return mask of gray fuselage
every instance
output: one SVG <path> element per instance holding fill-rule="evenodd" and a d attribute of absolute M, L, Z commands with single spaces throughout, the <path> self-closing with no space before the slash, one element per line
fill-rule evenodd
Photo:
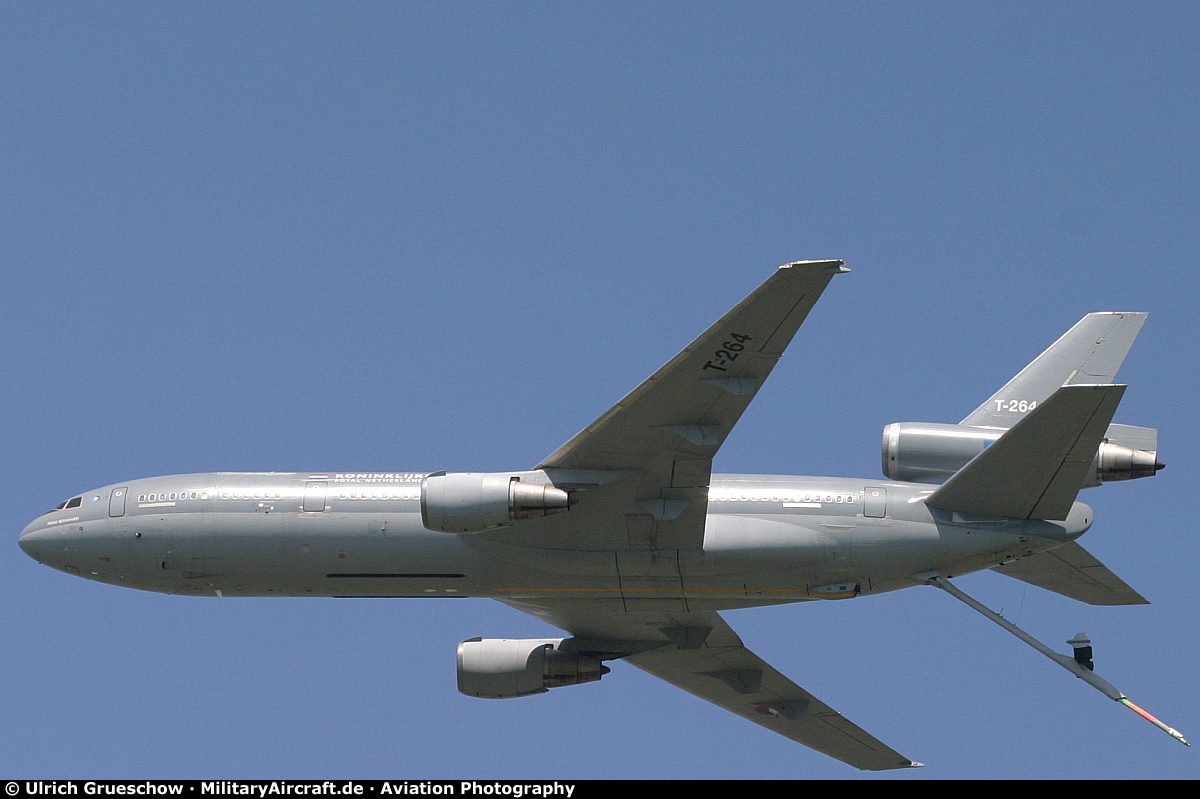
<path fill-rule="evenodd" d="M 167 593 L 225 596 L 479 597 L 514 601 L 559 596 L 616 610 L 713 610 L 877 593 L 913 585 L 912 575 L 932 570 L 952 577 L 1067 543 L 1087 530 L 1094 518 L 1090 507 L 1078 501 L 1065 522 L 966 517 L 927 507 L 922 500 L 933 488 L 919 484 L 840 478 L 757 475 L 712 475 L 702 550 L 557 550 L 552 539 L 543 546 L 505 542 L 524 522 L 478 534 L 433 532 L 422 525 L 421 482 L 427 473 L 337 473 L 204 473 L 139 479 L 90 491 L 33 521 L 19 537 L 22 548 L 40 562 L 85 578 L 122 586 Z"/>

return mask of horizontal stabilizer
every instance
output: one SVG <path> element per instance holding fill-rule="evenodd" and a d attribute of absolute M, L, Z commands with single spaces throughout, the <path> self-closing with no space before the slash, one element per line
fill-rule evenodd
<path fill-rule="evenodd" d="M 1154 428 L 1136 426 L 1114 423 L 1109 426 L 1105 438 L 1106 442 L 1142 451 L 1157 452 L 1158 448 L 1158 431 Z"/>
<path fill-rule="evenodd" d="M 993 567 L 994 571 L 1067 597 L 1093 605 L 1128 605 L 1149 604 L 1145 599 L 1076 542 L 1070 542 L 1055 549 L 1035 554 L 1004 565 Z"/>
<path fill-rule="evenodd" d="M 926 505 L 955 512 L 1026 519 L 1065 519 L 1087 478 L 1091 464 L 1125 390 L 1125 385 L 1068 385 L 1061 388 L 956 473 L 926 500 Z"/>

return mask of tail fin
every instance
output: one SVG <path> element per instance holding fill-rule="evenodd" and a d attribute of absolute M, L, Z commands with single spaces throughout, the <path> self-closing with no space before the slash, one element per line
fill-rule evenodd
<path fill-rule="evenodd" d="M 1110 385 L 1064 385 L 959 470 L 926 500 L 926 505 L 956 512 L 1027 519 L 1066 519 L 1078 493 L 1087 481 L 1089 470 L 1126 387 Z"/>
<path fill-rule="evenodd" d="M 960 423 L 964 425 L 1009 428 L 1025 417 L 1030 410 L 1047 399 L 1063 385 L 1113 383 L 1115 376 L 1149 314 L 1142 312 L 1094 312 L 1085 316 L 1059 339 Z"/>
<path fill-rule="evenodd" d="M 917 422 L 892 423 L 884 428 L 882 446 L 883 473 L 892 480 L 940 484 L 953 477 L 971 461 L 1012 431 L 1064 387 L 1110 385 L 1148 315 L 1142 312 L 1096 312 L 1088 314 L 958 425 Z M 1151 428 L 1109 423 L 1089 455 L 1092 464 L 1086 471 L 1084 486 L 1097 486 L 1104 482 L 1152 476 L 1164 466 L 1157 458 L 1157 431 Z M 1022 471 L 1023 465 L 1013 461 L 1008 465 Z"/>

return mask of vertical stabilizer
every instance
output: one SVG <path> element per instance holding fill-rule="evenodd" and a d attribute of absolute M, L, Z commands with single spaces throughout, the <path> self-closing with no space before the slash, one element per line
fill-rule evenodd
<path fill-rule="evenodd" d="M 1088 314 L 990 398 L 959 424 L 965 425 L 1010 428 L 1062 386 L 1080 384 L 1111 384 L 1148 315 L 1143 312 L 1097 312 Z"/>

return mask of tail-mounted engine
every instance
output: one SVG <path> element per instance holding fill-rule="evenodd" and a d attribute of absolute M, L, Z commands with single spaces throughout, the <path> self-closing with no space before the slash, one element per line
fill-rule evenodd
<path fill-rule="evenodd" d="M 457 654 L 458 686 L 460 693 L 477 698 L 511 698 L 543 693 L 551 688 L 597 681 L 611 670 L 596 657 L 559 650 L 565 639 L 493 639 L 473 638 L 459 644 Z"/>
<path fill-rule="evenodd" d="M 933 423 L 894 423 L 884 427 L 882 439 L 882 463 L 884 475 L 893 480 L 926 483 L 942 483 L 1002 435 L 1005 429 Z M 1107 482 L 1153 476 L 1164 465 L 1157 459 L 1157 433 L 1154 429 L 1115 424 L 1110 426 L 1106 440 L 1100 446 L 1094 459 L 1085 485 L 1094 486 Z"/>
<path fill-rule="evenodd" d="M 424 526 L 431 530 L 454 533 L 476 533 L 511 524 L 517 520 L 536 517 L 567 510 L 571 502 L 567 492 L 552 485 L 522 480 L 522 474 L 500 473 L 450 473 L 440 472 L 426 476 L 421 485 L 421 512 Z"/>

